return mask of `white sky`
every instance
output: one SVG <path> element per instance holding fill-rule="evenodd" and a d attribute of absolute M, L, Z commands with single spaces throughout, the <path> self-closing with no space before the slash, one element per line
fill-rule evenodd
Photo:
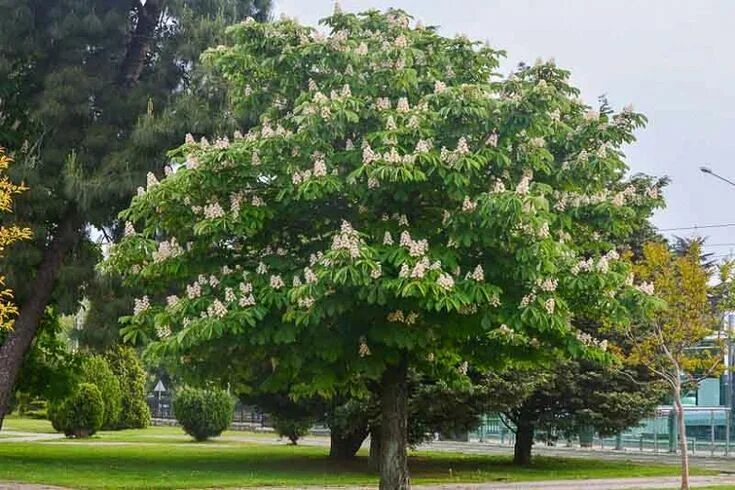
<path fill-rule="evenodd" d="M 537 58 L 555 58 L 557 64 L 572 71 L 573 81 L 581 90 L 588 103 L 596 103 L 597 96 L 606 94 L 614 107 L 619 108 L 629 103 L 649 117 L 649 126 L 638 133 L 639 141 L 627 150 L 631 171 L 670 176 L 672 182 L 666 192 L 668 207 L 656 215 L 655 223 L 661 228 L 730 223 L 735 223 L 735 188 L 701 173 L 698 168 L 704 164 L 728 178 L 735 179 L 735 5 L 732 0 L 407 0 L 341 0 L 342 9 L 349 11 L 394 7 L 402 8 L 427 25 L 438 25 L 445 36 L 460 33 L 481 41 L 488 40 L 493 48 L 507 50 L 507 58 L 500 71 L 507 72 L 520 61 L 532 62 Z M 333 0 L 276 0 L 276 15 L 284 13 L 306 24 L 314 25 L 333 10 Z M 712 244 L 733 244 L 725 246 L 712 246 L 709 250 L 718 254 L 735 253 L 735 227 L 698 231 Z M 691 236 L 694 231 L 678 231 L 679 236 Z"/>

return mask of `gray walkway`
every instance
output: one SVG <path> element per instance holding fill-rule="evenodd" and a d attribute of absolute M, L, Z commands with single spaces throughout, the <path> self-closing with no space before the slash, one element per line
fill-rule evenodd
<path fill-rule="evenodd" d="M 615 490 L 674 489 L 679 488 L 680 479 L 675 477 L 656 477 L 654 478 L 632 478 L 610 479 L 576 480 L 565 480 L 538 482 L 501 483 L 449 485 L 424 486 L 415 486 L 415 490 L 540 490 Z M 690 477 L 690 483 L 694 486 L 711 486 L 731 484 L 735 484 L 735 477 L 729 476 L 725 477 Z"/>

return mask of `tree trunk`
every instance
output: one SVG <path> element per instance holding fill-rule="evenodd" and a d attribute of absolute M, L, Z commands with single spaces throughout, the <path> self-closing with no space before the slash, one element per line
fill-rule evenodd
<path fill-rule="evenodd" d="M 533 424 L 522 421 L 518 423 L 516 430 L 516 438 L 514 446 L 514 453 L 513 464 L 525 466 L 531 464 L 532 454 L 532 448 L 534 437 L 534 428 Z"/>
<path fill-rule="evenodd" d="M 148 0 L 137 7 L 137 21 L 136 26 L 132 34 L 125 57 L 120 68 L 119 83 L 123 86 L 128 88 L 137 85 L 154 41 L 155 33 L 161 14 L 162 7 L 161 0 Z"/>
<path fill-rule="evenodd" d="M 355 457 L 363 442 L 367 436 L 368 431 L 367 426 L 363 427 L 348 433 L 341 433 L 333 428 L 330 429 L 330 458 L 341 460 L 351 459 Z"/>
<path fill-rule="evenodd" d="M 407 377 L 407 360 L 404 356 L 397 365 L 387 367 L 382 379 L 381 386 L 382 390 L 381 397 L 380 468 L 380 490 L 406 490 L 410 488 L 407 460 L 407 410 L 408 400 Z"/>
<path fill-rule="evenodd" d="M 689 471 L 688 448 L 686 432 L 686 427 L 684 415 L 684 409 L 681 400 L 681 389 L 680 384 L 677 384 L 673 391 L 674 402 L 676 410 L 680 441 L 681 461 L 681 490 L 689 490 Z"/>
<path fill-rule="evenodd" d="M 65 257 L 73 249 L 80 237 L 79 229 L 82 224 L 76 213 L 70 213 L 62 220 L 52 241 L 45 251 L 43 258 L 33 280 L 32 294 L 20 307 L 19 315 L 14 324 L 13 329 L 0 347 L 0 429 L 8 411 L 14 386 L 25 356 L 31 345 L 54 288 L 55 283 Z"/>
<path fill-rule="evenodd" d="M 371 426 L 370 431 L 370 439 L 369 458 L 368 462 L 370 468 L 378 472 L 380 468 L 380 431 L 379 427 Z"/>

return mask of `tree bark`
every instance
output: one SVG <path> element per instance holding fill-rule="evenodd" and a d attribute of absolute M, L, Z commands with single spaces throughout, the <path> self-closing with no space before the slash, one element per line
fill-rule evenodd
<path fill-rule="evenodd" d="M 679 429 L 681 460 L 681 490 L 689 490 L 689 471 L 688 446 L 686 432 L 686 427 L 684 415 L 684 409 L 681 400 L 681 389 L 680 382 L 677 382 L 673 391 L 673 395 Z"/>
<path fill-rule="evenodd" d="M 378 472 L 380 468 L 380 431 L 379 427 L 371 426 L 370 431 L 370 443 L 368 463 L 370 468 Z"/>
<path fill-rule="evenodd" d="M 368 434 L 367 426 L 363 427 L 348 433 L 341 433 L 333 428 L 330 431 L 330 459 L 346 460 L 354 458 Z"/>
<path fill-rule="evenodd" d="M 534 437 L 534 428 L 533 424 L 522 421 L 517 424 L 516 431 L 516 437 L 514 447 L 514 453 L 513 464 L 523 466 L 531 464 L 532 454 L 532 449 Z"/>
<path fill-rule="evenodd" d="M 25 356 L 31 345 L 54 288 L 57 278 L 66 256 L 74 247 L 80 239 L 80 231 L 81 221 L 76 213 L 72 212 L 67 214 L 59 225 L 52 241 L 45 251 L 44 256 L 33 280 L 33 294 L 20 307 L 19 315 L 14 324 L 13 329 L 0 347 L 0 428 L 9 409 L 12 392 Z"/>
<path fill-rule="evenodd" d="M 387 367 L 382 379 L 381 386 L 382 391 L 381 396 L 380 467 L 380 490 L 410 490 L 410 483 L 407 462 L 407 411 L 408 399 L 407 376 L 407 360 L 404 356 L 397 365 Z"/>
<path fill-rule="evenodd" d="M 161 0 L 147 0 L 144 4 L 140 4 L 137 8 L 137 23 L 130 40 L 126 54 L 121 66 L 119 80 L 120 85 L 124 87 L 133 87 L 137 84 L 144 68 L 146 59 L 150 51 L 155 33 L 161 14 L 162 7 Z"/>

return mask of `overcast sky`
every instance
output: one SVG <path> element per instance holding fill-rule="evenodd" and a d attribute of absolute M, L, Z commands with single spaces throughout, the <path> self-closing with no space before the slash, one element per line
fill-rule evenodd
<path fill-rule="evenodd" d="M 349 11 L 394 7 L 402 8 L 427 25 L 439 25 L 442 33 L 449 36 L 460 33 L 481 41 L 488 40 L 492 47 L 508 51 L 501 70 L 506 73 L 520 61 L 532 62 L 537 58 L 555 58 L 557 64 L 572 71 L 574 83 L 581 89 L 584 97 L 591 105 L 603 93 L 617 109 L 629 103 L 649 117 L 649 125 L 638 133 L 638 142 L 626 150 L 632 171 L 669 176 L 672 182 L 666 192 L 668 207 L 656 215 L 655 222 L 661 229 L 716 224 L 735 223 L 735 188 L 701 173 L 698 167 L 705 165 L 735 181 L 735 23 L 735 0 L 422 0 L 341 0 L 342 9 Z M 333 11 L 333 0 L 276 0 L 276 12 L 298 18 L 302 23 L 313 25 Z M 720 254 L 735 252 L 735 227 L 674 232 L 685 237 L 695 233 L 709 237 L 710 251 Z"/>

